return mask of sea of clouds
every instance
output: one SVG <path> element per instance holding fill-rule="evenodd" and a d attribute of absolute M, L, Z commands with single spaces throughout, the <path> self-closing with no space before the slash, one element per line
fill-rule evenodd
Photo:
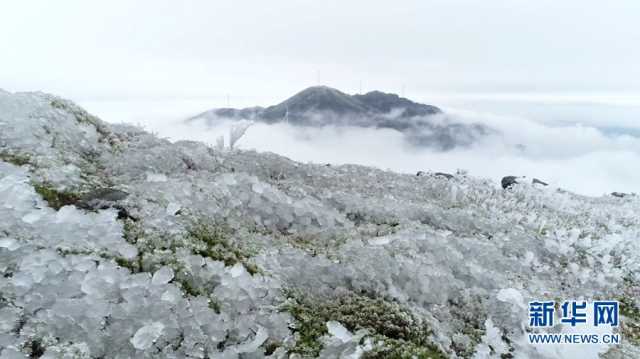
<path fill-rule="evenodd" d="M 394 130 L 350 127 L 324 127 L 320 128 L 298 127 L 282 123 L 270 125 L 259 123 L 252 125 L 238 143 L 236 147 L 277 153 L 297 161 L 336 164 L 354 163 L 402 172 L 432 171 L 453 172 L 459 169 L 467 170 L 470 175 L 493 179 L 497 186 L 502 176 L 511 175 L 542 179 L 553 186 L 583 194 L 596 196 L 615 191 L 640 193 L 640 121 L 640 102 L 635 98 L 558 98 L 549 96 L 542 98 L 442 98 L 429 102 L 437 104 L 454 120 L 465 123 L 481 123 L 498 130 L 499 134 L 490 136 L 473 146 L 444 152 L 409 145 L 402 134 Z M 207 126 L 204 121 L 185 123 L 183 119 L 215 106 L 205 99 L 192 100 L 118 101 L 79 101 L 85 108 L 109 122 L 128 122 L 142 126 L 146 129 L 171 140 L 198 140 L 214 145 L 218 136 L 228 136 L 233 121 L 221 121 L 214 126 Z"/>

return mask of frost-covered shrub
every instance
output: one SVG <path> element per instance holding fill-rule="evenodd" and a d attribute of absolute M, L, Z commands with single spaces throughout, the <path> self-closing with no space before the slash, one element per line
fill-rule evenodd
<path fill-rule="evenodd" d="M 246 121 L 241 121 L 232 125 L 230 129 L 229 136 L 229 145 L 230 149 L 233 149 L 238 140 L 245 134 L 248 129 L 254 122 L 244 120 Z"/>
<path fill-rule="evenodd" d="M 2 151 L 4 152 L 0 152 L 0 160 L 4 161 L 5 162 L 13 164 L 17 166 L 21 166 L 26 165 L 30 163 L 30 155 L 11 153 L 8 151 Z"/>
<path fill-rule="evenodd" d="M 422 352 L 437 353 L 439 358 L 444 356 L 430 340 L 431 331 L 426 324 L 422 323 L 409 312 L 395 303 L 351 293 L 343 293 L 333 297 L 326 298 L 310 297 L 298 292 L 289 292 L 289 301 L 284 307 L 296 320 L 296 331 L 298 338 L 296 345 L 290 351 L 294 353 L 299 353 L 305 356 L 317 356 L 322 348 L 321 337 L 328 334 L 326 323 L 332 321 L 338 322 L 351 332 L 366 330 L 369 336 L 375 339 L 376 347 L 368 356 L 373 358 L 397 350 L 402 346 L 407 353 L 418 353 Z M 411 357 L 409 355 L 399 357 Z"/>
<path fill-rule="evenodd" d="M 80 195 L 76 193 L 69 191 L 60 191 L 47 184 L 34 184 L 33 186 L 35 191 L 46 201 L 51 208 L 58 210 L 64 206 L 76 204 L 80 199 Z"/>
<path fill-rule="evenodd" d="M 248 262 L 249 254 L 243 251 L 229 241 L 226 237 L 229 235 L 228 230 L 221 225 L 211 225 L 202 221 L 194 223 L 188 230 L 189 236 L 203 244 L 204 248 L 200 248 L 193 250 L 199 255 L 215 260 L 224 262 L 226 266 L 231 266 L 240 263 L 251 273 L 255 274 L 258 270 L 256 266 Z"/>

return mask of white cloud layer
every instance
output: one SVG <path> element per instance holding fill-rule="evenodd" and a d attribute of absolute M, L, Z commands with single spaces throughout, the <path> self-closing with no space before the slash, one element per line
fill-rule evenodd
<path fill-rule="evenodd" d="M 433 171 L 454 172 L 458 169 L 468 170 L 471 175 L 494 179 L 497 186 L 502 176 L 511 175 L 534 177 L 548 182 L 553 186 L 588 195 L 600 195 L 614 191 L 625 192 L 640 192 L 640 139 L 629 135 L 607 135 L 592 125 L 544 123 L 519 117 L 482 114 L 465 110 L 447 109 L 448 113 L 461 122 L 481 122 L 499 130 L 503 135 L 489 138 L 471 148 L 442 152 L 412 147 L 406 144 L 401 133 L 387 129 L 339 128 L 334 127 L 304 128 L 281 124 L 269 125 L 257 123 L 252 126 L 238 143 L 239 148 L 274 152 L 298 161 L 335 164 L 356 163 L 401 172 Z M 87 108 L 111 122 L 127 121 L 139 124 L 161 136 L 176 140 L 185 139 L 202 141 L 214 145 L 218 136 L 228 137 L 231 122 L 222 122 L 217 126 L 209 128 L 202 123 L 183 124 L 180 120 L 211 106 L 195 101 L 177 102 L 131 103 L 96 102 L 83 102 Z"/>

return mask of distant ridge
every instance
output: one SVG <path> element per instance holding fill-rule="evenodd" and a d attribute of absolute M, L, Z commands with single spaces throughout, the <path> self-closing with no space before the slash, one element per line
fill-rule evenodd
<path fill-rule="evenodd" d="M 448 120 L 443 111 L 436 106 L 418 103 L 391 93 L 373 91 L 363 94 L 350 95 L 334 88 L 323 86 L 314 86 L 305 89 L 280 103 L 269 107 L 252 107 L 240 109 L 228 108 L 215 108 L 191 117 L 187 121 L 203 120 L 212 126 L 221 120 L 235 120 L 246 119 L 270 124 L 282 122 L 299 126 L 345 126 L 382 128 L 393 129 L 404 133 L 409 141 L 414 145 L 434 147 L 444 150 L 471 144 L 478 138 L 492 131 L 479 123 L 470 125 L 457 123 Z"/>
<path fill-rule="evenodd" d="M 378 91 L 374 91 L 363 94 L 349 95 L 331 87 L 323 86 L 314 86 L 303 90 L 279 104 L 267 107 L 253 107 L 241 109 L 227 108 L 211 109 L 192 118 L 238 118 L 258 120 L 271 123 L 287 120 L 293 123 L 318 125 L 317 121 L 310 119 L 320 112 L 326 118 L 334 120 L 343 117 L 348 117 L 354 120 L 364 117 L 371 118 L 388 115 L 394 110 L 398 110 L 398 116 L 404 118 L 437 114 L 442 113 L 440 109 L 434 106 L 417 103 L 397 95 Z M 331 124 L 327 122 L 319 124 Z"/>

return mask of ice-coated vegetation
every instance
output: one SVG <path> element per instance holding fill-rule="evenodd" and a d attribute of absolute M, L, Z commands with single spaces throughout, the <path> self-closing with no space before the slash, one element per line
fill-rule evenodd
<path fill-rule="evenodd" d="M 440 176 L 410 176 L 359 166 L 337 166 L 297 163 L 274 154 L 217 148 L 194 142 L 170 142 L 131 126 L 106 124 L 69 101 L 41 93 L 0 93 L 0 358 L 102 358 L 163 357 L 176 358 L 480 358 L 640 358 L 640 199 L 636 196 L 590 198 L 551 188 L 519 184 L 506 191 L 491 182 L 458 173 L 450 179 Z M 529 300 L 600 299 L 621 300 L 623 345 L 615 346 L 534 347 L 526 342 L 527 322 L 526 304 Z"/>

